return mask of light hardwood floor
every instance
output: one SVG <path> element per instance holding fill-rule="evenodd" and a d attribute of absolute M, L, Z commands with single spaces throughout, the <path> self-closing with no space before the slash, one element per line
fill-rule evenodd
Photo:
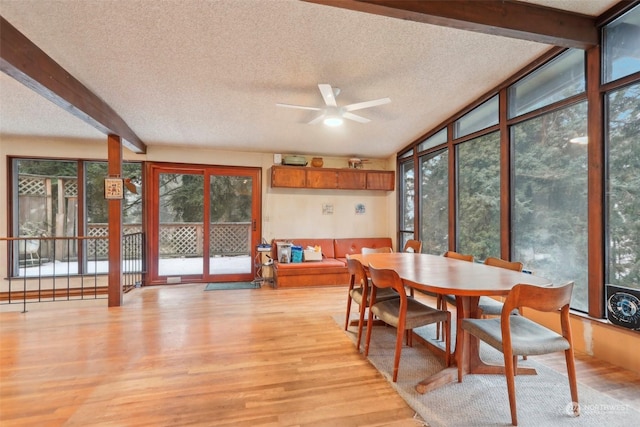
<path fill-rule="evenodd" d="M 414 413 L 359 352 L 332 317 L 345 311 L 346 288 L 236 290 L 204 292 L 204 284 L 139 288 L 126 295 L 124 307 L 115 308 L 97 307 L 32 309 L 27 313 L 0 313 L 0 425 L 5 426 L 413 426 L 423 425 L 413 418 Z M 584 356 L 579 356 L 578 377 L 580 381 L 635 406 L 640 405 L 640 375 L 618 369 Z M 564 362 L 554 356 L 537 359 L 562 371 Z"/>

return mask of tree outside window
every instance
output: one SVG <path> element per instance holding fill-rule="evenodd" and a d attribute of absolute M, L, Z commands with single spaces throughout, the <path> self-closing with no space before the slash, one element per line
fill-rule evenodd
<path fill-rule="evenodd" d="M 524 263 L 525 268 L 556 283 L 575 281 L 572 304 L 573 308 L 584 311 L 588 310 L 587 193 L 587 147 L 585 138 L 587 130 L 587 105 L 585 101 L 573 106 L 551 112 L 516 125 L 512 129 L 514 178 L 513 183 L 512 224 L 513 258 Z"/>
<path fill-rule="evenodd" d="M 500 139 L 499 132 L 494 132 L 457 145 L 457 164 L 458 174 L 457 197 L 457 250 L 462 253 L 473 254 L 475 258 L 481 260 L 491 256 L 500 257 Z"/>

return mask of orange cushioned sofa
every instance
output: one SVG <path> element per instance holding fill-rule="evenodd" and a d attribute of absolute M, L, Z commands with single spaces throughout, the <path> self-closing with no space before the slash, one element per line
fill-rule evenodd
<path fill-rule="evenodd" d="M 348 285 L 349 277 L 346 261 L 347 255 L 360 253 L 363 247 L 373 248 L 392 247 L 391 238 L 383 237 L 373 238 L 349 238 L 333 239 L 319 238 L 315 239 L 309 238 L 273 239 L 271 255 L 274 261 L 274 271 L 275 287 L 296 287 L 342 285 Z M 277 249 L 277 242 L 289 242 L 304 249 L 311 247 L 320 246 L 322 251 L 322 261 L 307 261 L 299 263 L 284 263 L 278 262 Z"/>

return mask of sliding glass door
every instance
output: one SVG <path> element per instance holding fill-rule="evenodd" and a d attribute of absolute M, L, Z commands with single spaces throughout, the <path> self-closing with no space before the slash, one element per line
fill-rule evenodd
<path fill-rule="evenodd" d="M 238 281 L 249 281 L 253 279 L 254 267 L 254 251 L 261 238 L 260 222 L 260 169 L 190 165 L 173 165 L 153 164 L 148 168 L 152 187 L 149 214 L 149 283 L 172 283 Z"/>
<path fill-rule="evenodd" d="M 203 212 L 204 178 L 202 174 L 196 173 L 158 173 L 158 229 L 153 231 L 157 234 L 158 248 L 158 276 L 176 277 L 181 276 L 198 276 L 203 274 Z"/>

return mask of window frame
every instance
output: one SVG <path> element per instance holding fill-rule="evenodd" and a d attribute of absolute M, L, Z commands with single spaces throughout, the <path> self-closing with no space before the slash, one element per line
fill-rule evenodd
<path fill-rule="evenodd" d="M 8 202 L 10 206 L 7 215 L 9 235 L 14 238 L 19 236 L 19 222 L 18 182 L 19 174 L 18 161 L 40 161 L 67 162 L 76 164 L 77 196 L 77 225 L 76 236 L 68 236 L 70 237 L 85 236 L 89 226 L 87 218 L 88 213 L 86 196 L 87 184 L 86 167 L 87 163 L 107 163 L 107 159 L 64 158 L 31 156 L 7 156 L 8 166 L 8 176 L 10 180 L 8 188 Z M 94 272 L 89 270 L 87 264 L 88 256 L 88 250 L 86 242 L 77 245 L 77 262 L 78 269 L 77 273 L 66 273 L 62 272 L 56 276 L 79 276 L 91 274 L 106 275 L 108 271 Z M 13 278 L 32 277 L 30 276 L 19 276 L 19 270 L 15 266 L 7 264 L 7 272 Z M 144 162 L 140 161 L 123 161 L 124 164 L 140 164 L 140 179 L 143 180 Z M 142 226 L 144 219 L 141 214 L 140 221 Z M 39 274 L 43 277 L 54 277 L 46 275 Z"/>

